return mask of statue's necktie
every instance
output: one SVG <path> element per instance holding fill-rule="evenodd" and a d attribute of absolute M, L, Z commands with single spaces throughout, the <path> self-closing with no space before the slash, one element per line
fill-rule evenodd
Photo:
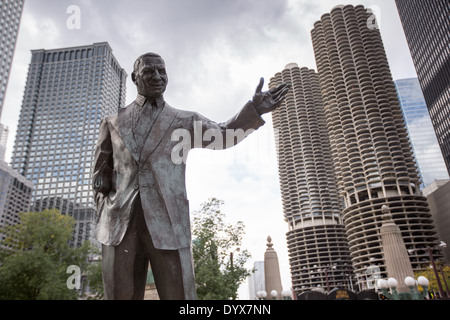
<path fill-rule="evenodd" d="M 141 106 L 136 106 L 137 109 L 135 115 L 135 127 L 133 131 L 137 146 L 140 151 L 144 147 L 145 140 L 151 128 L 153 121 L 152 117 L 156 112 L 156 104 L 154 107 L 150 102 L 146 102 L 144 106 L 140 107 Z"/>

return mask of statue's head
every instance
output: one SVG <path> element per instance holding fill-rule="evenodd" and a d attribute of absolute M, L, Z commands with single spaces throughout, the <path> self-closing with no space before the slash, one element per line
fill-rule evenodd
<path fill-rule="evenodd" d="M 166 72 L 164 60 L 157 53 L 146 53 L 137 58 L 134 64 L 134 68 L 131 77 L 137 88 L 138 93 L 150 99 L 155 99 L 163 95 L 165 91 L 168 82 L 168 78 Z"/>

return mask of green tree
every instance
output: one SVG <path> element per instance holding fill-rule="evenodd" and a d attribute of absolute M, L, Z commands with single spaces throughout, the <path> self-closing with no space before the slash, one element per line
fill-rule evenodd
<path fill-rule="evenodd" d="M 68 288 L 67 281 L 71 274 L 67 274 L 67 268 L 71 265 L 76 265 L 83 271 L 88 263 L 87 256 L 95 250 L 87 240 L 81 247 L 72 248 L 67 244 L 73 233 L 75 221 L 72 217 L 62 215 L 55 209 L 38 212 L 30 212 L 22 213 L 20 217 L 21 223 L 5 227 L 0 230 L 5 236 L 4 241 L 0 243 L 0 299 L 17 300 L 78 299 L 78 291 Z"/>
<path fill-rule="evenodd" d="M 104 291 L 102 273 L 102 264 L 101 260 L 94 263 L 90 263 L 87 267 L 87 278 L 89 282 L 90 291 L 91 291 L 89 296 L 86 296 L 87 299 L 92 300 L 100 300 L 104 299 Z"/>
<path fill-rule="evenodd" d="M 206 202 L 202 204 L 199 211 L 194 212 L 192 232 L 193 236 L 193 254 L 197 296 L 199 300 L 221 300 L 236 299 L 239 286 L 249 275 L 252 270 L 246 269 L 244 265 L 250 257 L 249 251 L 241 249 L 242 237 L 244 234 L 244 224 L 240 221 L 235 225 L 231 225 L 224 222 L 225 214 L 220 211 L 220 207 L 224 202 L 215 198 L 211 198 Z"/>
<path fill-rule="evenodd" d="M 439 293 L 439 288 L 433 268 L 431 266 L 427 266 L 426 269 L 423 270 L 419 272 L 415 272 L 415 276 L 416 280 L 419 276 L 423 276 L 429 280 L 429 284 L 428 289 L 430 292 Z M 443 266 L 439 266 L 437 262 L 436 264 L 438 269 L 438 273 L 441 284 L 444 291 L 445 292 L 446 291 L 446 287 L 445 283 L 447 283 L 447 286 L 450 286 L 450 266 Z M 442 276 L 442 273 L 443 273 L 445 277 L 445 280 Z M 422 287 L 419 287 L 419 290 L 422 291 Z M 442 272 L 441 271 L 441 267 L 442 267 Z"/>

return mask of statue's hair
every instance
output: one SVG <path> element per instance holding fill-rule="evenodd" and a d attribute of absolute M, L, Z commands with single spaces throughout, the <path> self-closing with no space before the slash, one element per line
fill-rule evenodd
<path fill-rule="evenodd" d="M 157 54 L 152 52 L 148 52 L 148 53 L 143 54 L 137 58 L 134 64 L 133 71 L 134 74 L 138 69 L 140 63 L 142 59 L 142 58 L 147 57 L 154 57 L 163 59 L 162 58 L 159 54 Z"/>

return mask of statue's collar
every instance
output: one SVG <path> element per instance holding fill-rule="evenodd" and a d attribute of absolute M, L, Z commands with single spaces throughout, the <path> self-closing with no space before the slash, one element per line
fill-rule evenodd
<path fill-rule="evenodd" d="M 138 94 L 136 100 L 135 98 L 135 103 L 139 106 L 141 107 L 145 105 L 145 104 L 148 99 L 144 96 L 140 94 Z M 161 96 L 152 101 L 152 105 L 154 101 L 155 103 L 156 101 L 157 106 L 160 107 L 164 105 L 164 98 L 165 97 Z"/>

